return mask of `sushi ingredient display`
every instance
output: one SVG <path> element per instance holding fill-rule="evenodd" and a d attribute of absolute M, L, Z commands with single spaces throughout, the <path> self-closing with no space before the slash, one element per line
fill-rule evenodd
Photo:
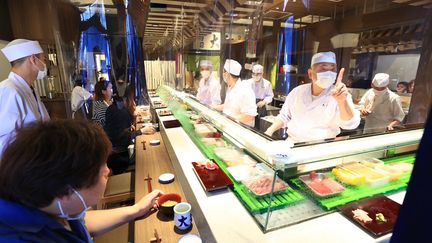
<path fill-rule="evenodd" d="M 307 175 L 303 175 L 298 178 L 317 195 L 322 197 L 324 196 L 328 196 L 336 194 L 341 192 L 345 190 L 345 188 L 333 179 L 329 178 L 322 173 L 317 173 L 314 171 Z"/>
<path fill-rule="evenodd" d="M 272 189 L 272 185 L 273 181 L 272 176 L 261 176 L 256 178 L 245 181 L 243 183 L 251 192 L 257 196 L 262 196 L 271 193 Z M 287 188 L 288 187 L 287 183 L 278 178 L 277 178 L 275 183 L 274 186 L 274 192 L 278 192 L 283 190 Z"/>

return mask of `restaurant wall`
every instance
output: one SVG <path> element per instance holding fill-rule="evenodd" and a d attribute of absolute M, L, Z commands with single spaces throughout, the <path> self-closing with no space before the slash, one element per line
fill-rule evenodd
<path fill-rule="evenodd" d="M 7 78 L 10 70 L 10 64 L 3 54 L 0 54 L 0 82 Z M 8 41 L 4 40 L 0 40 L 0 49 L 4 48 L 7 45 Z"/>
<path fill-rule="evenodd" d="M 6 0 L 0 0 L 0 39 L 3 40 L 9 40 L 9 41 L 13 39 L 11 23 L 10 18 L 8 1 Z"/>

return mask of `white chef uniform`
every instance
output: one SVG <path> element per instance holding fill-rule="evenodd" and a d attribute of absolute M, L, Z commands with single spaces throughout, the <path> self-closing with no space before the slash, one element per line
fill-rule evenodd
<path fill-rule="evenodd" d="M 238 79 L 234 86 L 227 89 L 227 91 L 224 105 L 223 112 L 224 113 L 232 117 L 235 117 L 239 115 L 244 114 L 252 116 L 257 116 L 257 109 L 255 101 L 255 95 L 249 84 Z M 253 120 L 245 125 L 254 126 L 255 121 Z"/>
<path fill-rule="evenodd" d="M 359 103 L 361 106 L 370 108 L 371 113 L 365 117 L 365 124 L 364 131 L 368 133 L 369 132 L 382 132 L 386 130 L 387 125 L 389 125 L 392 121 L 397 120 L 400 122 L 402 122 L 405 116 L 402 106 L 401 101 L 399 96 L 393 92 L 387 89 L 380 95 L 375 95 L 373 89 L 369 89 L 363 96 Z"/>
<path fill-rule="evenodd" d="M 202 103 L 208 105 L 217 105 L 221 104 L 221 95 L 220 97 L 221 86 L 219 80 L 218 80 L 211 75 L 210 76 L 207 81 L 203 78 L 200 80 L 197 95 L 197 99 Z"/>
<path fill-rule="evenodd" d="M 1 107 L 0 112 L 0 118 L 1 122 L 0 131 L 0 156 L 11 137 L 14 137 L 15 131 L 18 128 L 35 121 L 48 121 L 50 118 L 46 109 L 40 98 L 36 89 L 34 89 L 36 96 L 36 98 L 27 82 L 21 77 L 15 73 L 11 72 L 6 80 L 2 81 L 0 84 L 0 103 Z"/>
<path fill-rule="evenodd" d="M 274 95 L 270 81 L 267 80 L 263 78 L 262 80 L 258 82 L 254 81 L 252 78 L 244 81 L 248 83 L 254 92 L 256 99 L 262 100 L 267 104 L 271 103 L 273 99 Z"/>
<path fill-rule="evenodd" d="M 285 127 L 287 127 L 288 138 L 292 143 L 301 142 L 332 138 L 336 137 L 341 132 L 340 128 L 345 129 L 353 129 L 357 128 L 360 122 L 360 116 L 359 111 L 355 110 L 350 93 L 347 97 L 347 102 L 354 112 L 352 119 L 345 121 L 340 118 L 340 114 L 339 107 L 336 101 L 330 94 L 332 89 L 334 89 L 334 85 L 322 91 L 319 96 L 312 96 L 311 85 L 310 83 L 308 84 L 300 85 L 292 90 L 287 97 L 283 106 L 277 118 L 283 122 Z"/>
<path fill-rule="evenodd" d="M 46 121 L 50 119 L 47 111 L 39 96 L 38 92 L 35 87 L 32 89 L 28 83 L 20 76 L 14 72 L 10 72 L 8 78 L 0 82 L 0 119 L 1 123 L 0 128 L 0 159 L 6 146 L 15 135 L 16 129 L 36 121 Z M 22 58 L 37 54 L 44 53 L 39 43 L 40 42 L 23 39 L 16 39 L 1 49 L 1 50 L 10 63 Z"/>

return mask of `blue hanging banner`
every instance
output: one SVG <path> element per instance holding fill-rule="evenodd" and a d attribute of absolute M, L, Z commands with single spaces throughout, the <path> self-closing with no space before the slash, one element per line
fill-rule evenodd
<path fill-rule="evenodd" d="M 78 58 L 78 70 L 83 79 L 90 80 L 89 85 L 95 83 L 98 79 L 102 77 L 110 81 L 111 65 L 109 43 L 108 37 L 104 4 L 102 0 L 96 0 L 93 4 L 86 6 L 86 10 L 80 14 L 81 19 L 80 26 L 81 33 L 80 36 L 80 44 Z M 90 88 L 91 92 L 92 88 Z"/>
<path fill-rule="evenodd" d="M 141 43 L 139 39 L 131 16 L 128 14 L 126 17 L 126 38 L 127 60 L 127 68 L 126 72 L 127 82 L 134 88 L 136 100 L 138 105 L 142 105 L 144 102 L 143 96 L 147 89 L 146 84 L 144 78 L 144 72 L 143 53 Z"/>

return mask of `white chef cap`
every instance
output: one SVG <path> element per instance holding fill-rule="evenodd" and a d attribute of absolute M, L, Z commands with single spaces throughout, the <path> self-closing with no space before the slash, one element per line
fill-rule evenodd
<path fill-rule="evenodd" d="M 377 73 L 374 77 L 374 78 L 372 82 L 374 86 L 379 87 L 387 87 L 389 84 L 389 75 L 386 73 Z"/>
<path fill-rule="evenodd" d="M 214 66 L 212 64 L 212 61 L 208 60 L 201 60 L 200 62 L 200 66 L 205 66 L 210 67 Z"/>
<path fill-rule="evenodd" d="M 10 62 L 14 61 L 18 59 L 36 54 L 43 53 L 43 51 L 38 41 L 33 41 L 25 39 L 16 39 L 7 44 L 6 47 L 2 48 L 1 50 L 6 57 L 9 61 Z"/>
<path fill-rule="evenodd" d="M 225 62 L 224 67 L 225 71 L 229 72 L 231 74 L 236 76 L 240 76 L 240 74 L 242 67 L 240 63 L 232 59 L 227 59 Z"/>
<path fill-rule="evenodd" d="M 326 62 L 327 63 L 332 63 L 336 64 L 336 57 L 334 52 L 320 52 L 315 54 L 314 54 L 312 58 L 311 65 L 312 67 L 314 64 Z"/>
<path fill-rule="evenodd" d="M 259 64 L 255 64 L 257 65 L 254 65 L 252 69 L 252 73 L 259 73 L 257 74 L 263 73 L 263 66 Z"/>

